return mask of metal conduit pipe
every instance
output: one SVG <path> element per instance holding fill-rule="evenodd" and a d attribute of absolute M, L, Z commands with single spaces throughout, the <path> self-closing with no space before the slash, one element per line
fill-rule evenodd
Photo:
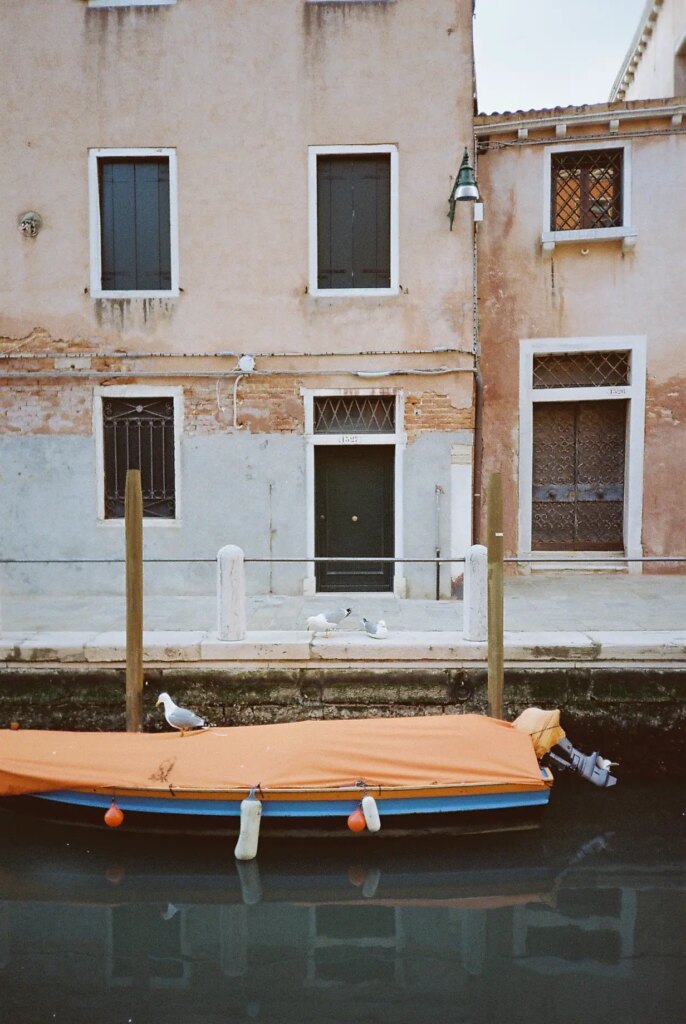
<path fill-rule="evenodd" d="M 3 372 L 3 379 L 70 379 L 75 380 L 133 378 L 175 379 L 184 378 L 224 378 L 242 375 L 239 370 L 213 371 L 153 371 L 115 370 L 111 371 L 67 370 L 22 370 Z M 276 370 L 255 370 L 251 376 L 294 376 L 299 377 L 311 375 L 318 376 L 346 375 L 361 378 L 407 376 L 434 376 L 461 373 L 474 373 L 474 367 L 442 367 L 433 369 L 425 369 L 419 368 L 370 371 L 340 368 L 330 369 Z"/>
<path fill-rule="evenodd" d="M 179 353 L 167 352 L 148 352 L 140 351 L 128 352 L 120 350 L 108 351 L 93 350 L 74 352 L 0 352 L 0 359 L 43 359 L 64 358 L 68 359 L 85 358 L 141 359 L 154 358 L 193 359 L 236 358 L 245 353 L 236 351 L 206 352 L 183 352 Z M 343 357 L 416 355 L 471 354 L 471 350 L 447 346 L 440 346 L 432 349 L 375 350 L 352 352 L 322 352 L 318 353 L 292 352 L 257 352 L 249 353 L 255 358 L 284 358 Z"/>

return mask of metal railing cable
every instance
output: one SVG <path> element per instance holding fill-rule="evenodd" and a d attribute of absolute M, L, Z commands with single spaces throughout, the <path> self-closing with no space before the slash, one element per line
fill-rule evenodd
<path fill-rule="evenodd" d="M 412 557 L 366 556 L 244 557 L 245 564 L 262 564 L 291 563 L 295 564 L 316 563 L 389 563 L 416 564 L 453 564 L 466 562 L 464 556 L 418 558 Z M 572 557 L 542 554 L 536 557 L 507 556 L 503 559 L 505 563 L 516 564 L 545 565 L 551 563 L 575 566 L 598 563 L 609 565 L 629 563 L 686 563 L 686 556 L 618 556 L 614 554 Z M 0 565 L 78 564 L 125 564 L 124 557 L 107 558 L 0 558 Z M 146 563 L 157 564 L 213 564 L 217 561 L 216 557 L 143 558 Z"/>

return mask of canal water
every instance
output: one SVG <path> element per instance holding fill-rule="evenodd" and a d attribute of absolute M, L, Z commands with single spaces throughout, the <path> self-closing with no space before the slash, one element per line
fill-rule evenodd
<path fill-rule="evenodd" d="M 686 807 L 683 786 L 625 783 L 605 792 L 573 780 L 562 780 L 539 833 L 484 838 L 438 839 L 428 836 L 408 842 L 344 835 L 340 842 L 264 843 L 255 863 L 237 865 L 228 840 L 191 841 L 29 825 L 7 815 L 0 816 L 0 1021 L 4 1024 L 157 1024 L 225 1024 L 229 1022 L 384 1024 L 487 1022 L 577 1024 L 682 1024 L 686 1019 L 686 876 L 684 870 Z"/>

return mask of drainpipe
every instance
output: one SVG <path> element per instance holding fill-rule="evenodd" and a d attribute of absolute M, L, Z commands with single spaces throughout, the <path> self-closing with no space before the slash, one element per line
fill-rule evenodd
<path fill-rule="evenodd" d="M 435 484 L 435 555 L 437 559 L 435 569 L 436 574 L 435 587 L 435 594 L 436 600 L 440 600 L 440 562 L 437 560 L 441 558 L 440 537 L 440 495 L 444 493 L 444 490 L 440 484 Z"/>
<path fill-rule="evenodd" d="M 472 544 L 479 544 L 481 536 L 482 488 L 483 472 L 482 468 L 483 456 L 483 381 L 481 371 L 481 357 L 479 327 L 478 288 L 478 226 L 476 220 L 473 224 L 473 246 L 472 263 L 473 285 L 473 349 L 474 371 L 474 452 L 472 518 Z M 475 139 L 474 152 L 474 168 L 475 178 L 477 171 L 478 145 Z"/>

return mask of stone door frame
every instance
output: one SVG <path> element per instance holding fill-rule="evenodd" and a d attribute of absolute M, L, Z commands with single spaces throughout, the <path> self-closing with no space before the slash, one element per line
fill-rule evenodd
<path fill-rule="evenodd" d="M 519 496 L 518 557 L 544 563 L 557 555 L 580 561 L 593 555 L 597 558 L 598 552 L 557 552 L 532 551 L 533 402 L 622 400 L 628 403 L 624 508 L 624 552 L 601 554 L 610 563 L 620 557 L 639 558 L 644 554 L 641 541 L 642 525 L 647 340 L 645 336 L 606 336 L 557 338 L 520 339 L 519 450 Z M 556 388 L 533 388 L 533 364 L 534 354 L 577 353 L 583 351 L 592 352 L 611 351 L 627 351 L 630 357 L 630 381 L 627 385 Z M 629 563 L 629 571 L 641 572 L 641 563 Z M 560 563 L 551 563 L 551 568 L 564 568 Z"/>
<path fill-rule="evenodd" d="M 393 594 L 398 597 L 406 597 L 407 585 L 402 559 L 404 552 L 404 457 L 408 439 L 404 430 L 404 390 L 384 388 L 350 389 L 340 388 L 304 389 L 300 391 L 304 401 L 306 456 L 305 478 L 306 536 L 306 574 L 303 580 L 303 593 L 310 596 L 316 593 L 315 561 L 308 561 L 315 558 L 315 464 L 314 453 L 315 445 L 391 445 L 395 447 L 394 464 L 394 523 L 395 561 L 393 579 Z M 356 397 L 385 395 L 395 397 L 395 433 L 319 434 L 314 432 L 314 397 L 352 395 Z"/>

